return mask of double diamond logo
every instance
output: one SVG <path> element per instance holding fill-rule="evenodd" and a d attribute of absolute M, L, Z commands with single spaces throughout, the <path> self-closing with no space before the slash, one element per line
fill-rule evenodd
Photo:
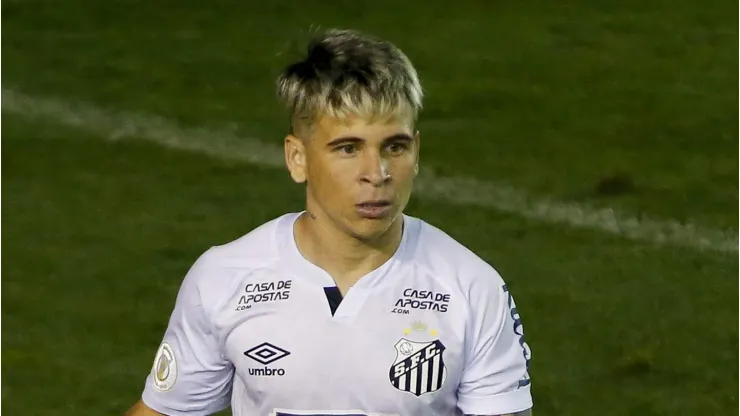
<path fill-rule="evenodd" d="M 291 353 L 266 341 L 244 352 L 244 355 L 266 366 L 287 356 Z"/>

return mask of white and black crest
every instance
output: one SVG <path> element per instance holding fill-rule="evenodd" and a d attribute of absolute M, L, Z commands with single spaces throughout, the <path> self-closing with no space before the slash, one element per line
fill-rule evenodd
<path fill-rule="evenodd" d="M 396 358 L 389 371 L 389 377 L 393 386 L 398 389 L 419 396 L 439 390 L 446 380 L 447 372 L 443 357 L 443 353 L 446 347 L 438 340 L 427 342 L 417 342 L 403 338 L 395 344 Z"/>

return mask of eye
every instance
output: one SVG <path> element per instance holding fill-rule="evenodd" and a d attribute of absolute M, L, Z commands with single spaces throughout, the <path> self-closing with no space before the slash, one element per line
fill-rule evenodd
<path fill-rule="evenodd" d="M 397 154 L 402 153 L 408 150 L 408 146 L 406 143 L 402 142 L 393 142 L 395 143 L 390 143 L 388 146 L 388 151 L 392 154 Z"/>
<path fill-rule="evenodd" d="M 356 153 L 357 149 L 357 147 L 353 144 L 346 144 L 339 146 L 334 150 L 346 155 L 350 155 Z"/>

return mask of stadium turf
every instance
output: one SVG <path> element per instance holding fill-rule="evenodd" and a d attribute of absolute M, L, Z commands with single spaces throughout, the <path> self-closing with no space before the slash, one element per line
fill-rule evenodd
<path fill-rule="evenodd" d="M 7 1 L 3 8 L 3 88 L 34 96 L 87 102 L 105 109 L 163 116 L 183 126 L 217 128 L 230 125 L 243 136 L 279 144 L 287 120 L 274 100 L 272 79 L 311 26 L 359 28 L 394 40 L 416 64 L 428 93 L 421 123 L 423 164 L 438 173 L 501 181 L 539 195 L 615 209 L 629 215 L 680 220 L 737 233 L 737 28 L 732 3 L 674 1 L 460 2 L 423 1 L 358 3 L 347 1 L 264 2 L 257 7 L 230 2 L 89 2 Z M 301 208 L 301 193 L 284 171 L 214 158 L 197 152 L 176 151 L 138 140 L 110 142 L 84 126 L 66 128 L 56 121 L 3 112 L 2 410 L 15 415 L 120 414 L 138 398 L 184 271 L 208 246 L 223 243 L 282 213 Z M 493 264 L 512 287 L 533 353 L 531 372 L 536 415 L 730 415 L 738 409 L 737 252 L 723 253 L 645 242 L 486 209 L 413 198 L 408 212 L 443 228 Z"/>

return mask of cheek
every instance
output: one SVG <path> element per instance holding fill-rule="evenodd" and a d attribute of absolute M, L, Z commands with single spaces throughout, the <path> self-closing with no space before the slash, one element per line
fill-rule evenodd
<path fill-rule="evenodd" d="M 415 167 L 416 169 L 416 160 L 412 157 L 404 158 L 395 162 L 391 167 L 393 176 L 396 177 L 398 183 L 407 184 L 412 182 L 416 174 Z"/>
<path fill-rule="evenodd" d="M 342 163 L 342 161 L 332 161 L 332 163 L 326 162 L 315 164 L 309 170 L 309 181 L 315 189 L 325 197 L 332 199 L 339 198 L 351 188 L 354 175 L 353 171 L 354 167 L 351 163 Z"/>

